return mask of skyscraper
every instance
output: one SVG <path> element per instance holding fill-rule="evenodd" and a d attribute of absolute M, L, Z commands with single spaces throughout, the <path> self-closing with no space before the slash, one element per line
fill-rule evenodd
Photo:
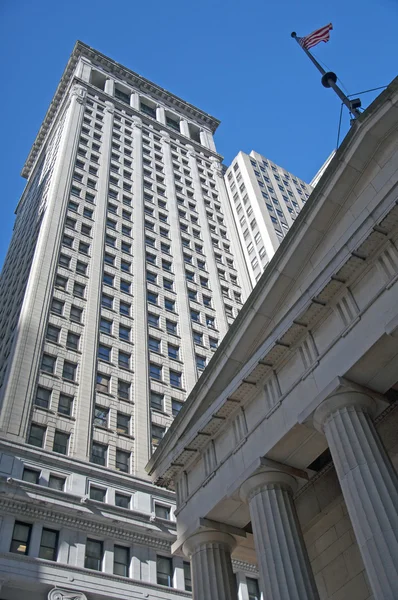
<path fill-rule="evenodd" d="M 225 180 L 232 209 L 252 282 L 254 286 L 273 256 L 312 191 L 312 187 L 300 179 L 253 150 L 250 155 L 240 152 L 232 162 L 225 175 Z"/>
<path fill-rule="evenodd" d="M 0 282 L 0 437 L 1 508 L 0 579 L 7 574 L 1 597 L 12 600 L 29 588 L 30 599 L 37 600 L 54 584 L 96 597 L 96 589 L 110 598 L 131 598 L 132 589 L 159 598 L 174 598 L 167 586 L 189 591 L 189 567 L 169 552 L 173 534 L 173 495 L 150 485 L 144 468 L 152 451 L 165 432 L 252 289 L 224 183 L 220 158 L 212 138 L 219 121 L 87 46 L 77 42 L 22 172 L 28 183 L 16 209 L 16 223 Z"/>

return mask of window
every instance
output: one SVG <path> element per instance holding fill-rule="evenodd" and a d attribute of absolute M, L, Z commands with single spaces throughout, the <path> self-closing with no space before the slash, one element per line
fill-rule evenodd
<path fill-rule="evenodd" d="M 246 581 L 249 600 L 260 600 L 260 593 L 258 581 L 257 579 L 249 578 L 247 576 Z"/>
<path fill-rule="evenodd" d="M 208 288 L 208 279 L 203 277 L 200 277 L 200 283 L 202 287 L 207 288 Z"/>
<path fill-rule="evenodd" d="M 70 381 L 74 381 L 76 380 L 77 368 L 77 364 L 69 361 L 64 361 L 62 376 L 63 378 L 68 380 Z"/>
<path fill-rule="evenodd" d="M 172 587 L 173 573 L 173 566 L 172 559 L 168 557 L 157 556 L 157 584 L 163 585 L 168 587 Z"/>
<path fill-rule="evenodd" d="M 71 237 L 67 235 L 64 235 L 62 241 L 62 245 L 67 247 L 72 249 L 73 245 L 74 238 Z"/>
<path fill-rule="evenodd" d="M 105 253 L 104 258 L 104 262 L 109 265 L 111 266 L 115 266 L 115 256 L 108 253 Z"/>
<path fill-rule="evenodd" d="M 72 414 L 73 402 L 73 396 L 71 396 L 61 393 L 59 397 L 58 409 L 58 413 L 67 416 L 71 416 Z"/>
<path fill-rule="evenodd" d="M 101 541 L 99 541 L 87 538 L 86 544 L 85 555 L 85 568 L 94 569 L 92 570 L 101 571 L 102 569 L 103 549 L 103 545 Z"/>
<path fill-rule="evenodd" d="M 48 482 L 48 487 L 59 491 L 64 491 L 65 485 L 65 481 L 66 481 L 64 477 L 57 476 L 52 474 L 50 474 Z"/>
<path fill-rule="evenodd" d="M 42 533 L 40 546 L 39 553 L 39 558 L 41 558 L 52 561 L 56 561 L 57 556 L 58 540 L 58 531 L 46 528 L 43 528 Z"/>
<path fill-rule="evenodd" d="M 99 359 L 105 361 L 110 362 L 111 358 L 111 347 L 106 346 L 100 343 L 98 351 L 98 355 Z"/>
<path fill-rule="evenodd" d="M 32 525 L 17 521 L 15 521 L 10 548 L 10 552 L 25 555 L 27 555 L 29 550 L 29 544 L 31 535 Z"/>
<path fill-rule="evenodd" d="M 174 387 L 181 388 L 182 386 L 182 376 L 181 372 L 170 370 L 170 384 Z"/>
<path fill-rule="evenodd" d="M 85 235 L 90 236 L 91 234 L 91 230 L 92 228 L 88 225 L 84 223 L 81 226 L 81 233 Z"/>
<path fill-rule="evenodd" d="M 55 433 L 53 445 L 53 451 L 60 454 L 66 455 L 68 454 L 69 438 L 70 437 L 68 433 L 66 433 L 59 431 L 55 431 Z"/>
<path fill-rule="evenodd" d="M 175 360 L 179 360 L 179 355 L 180 351 L 179 346 L 171 345 L 173 344 L 168 344 L 168 354 L 169 358 L 171 358 Z"/>
<path fill-rule="evenodd" d="M 131 287 L 131 283 L 125 280 L 121 280 L 120 283 L 120 289 L 121 291 L 126 293 L 130 293 Z"/>
<path fill-rule="evenodd" d="M 48 409 L 50 404 L 51 396 L 51 390 L 42 387 L 38 387 L 36 393 L 35 399 L 34 402 L 35 406 L 39 406 L 39 407 Z"/>
<path fill-rule="evenodd" d="M 56 362 L 56 357 L 47 354 L 43 354 L 41 365 L 41 371 L 51 374 L 54 374 Z"/>
<path fill-rule="evenodd" d="M 77 261 L 76 266 L 76 273 L 83 274 L 81 275 L 86 275 L 88 266 L 87 264 L 80 261 Z"/>
<path fill-rule="evenodd" d="M 123 272 L 131 273 L 131 263 L 127 261 L 123 260 L 121 260 L 120 267 Z"/>
<path fill-rule="evenodd" d="M 206 323 L 207 327 L 211 328 L 215 328 L 215 321 L 214 317 L 210 316 L 211 315 L 206 315 Z"/>
<path fill-rule="evenodd" d="M 177 335 L 177 323 L 170 320 L 166 319 L 166 329 L 168 333 L 175 335 Z"/>
<path fill-rule="evenodd" d="M 129 548 L 122 546 L 114 545 L 114 574 L 121 576 L 128 577 L 129 573 L 129 563 L 130 557 Z"/>
<path fill-rule="evenodd" d="M 80 241 L 79 244 L 79 252 L 87 255 L 89 253 L 90 245 L 90 244 Z"/>
<path fill-rule="evenodd" d="M 172 509 L 168 506 L 163 505 L 155 503 L 155 515 L 160 518 L 168 520 L 170 520 L 171 510 Z"/>
<path fill-rule="evenodd" d="M 113 237 L 106 233 L 105 240 L 106 245 L 111 247 L 116 248 L 116 238 Z"/>
<path fill-rule="evenodd" d="M 101 303 L 103 307 L 112 310 L 113 308 L 113 302 L 114 298 L 108 295 L 104 294 L 103 293 Z"/>
<path fill-rule="evenodd" d="M 148 325 L 152 326 L 153 327 L 159 328 L 159 316 L 152 313 L 148 313 Z"/>
<path fill-rule="evenodd" d="M 213 338 L 209 337 L 209 344 L 211 349 L 216 349 L 218 346 L 218 340 L 215 338 Z"/>
<path fill-rule="evenodd" d="M 171 272 L 172 268 L 172 263 L 169 261 L 165 261 L 167 260 L 162 259 L 162 266 L 163 270 L 170 272 Z"/>
<path fill-rule="evenodd" d="M 191 319 L 192 321 L 196 322 L 200 322 L 200 313 L 198 311 L 192 310 L 190 311 Z"/>
<path fill-rule="evenodd" d="M 105 502 L 106 494 L 106 490 L 92 485 L 90 485 L 89 495 L 90 499 L 100 502 Z"/>
<path fill-rule="evenodd" d="M 128 473 L 130 472 L 130 453 L 120 450 L 116 450 L 116 463 L 115 465 L 117 470 Z"/>
<path fill-rule="evenodd" d="M 131 328 L 120 324 L 119 327 L 119 339 L 126 341 L 130 341 L 130 338 Z"/>
<path fill-rule="evenodd" d="M 192 585 L 191 568 L 190 564 L 191 563 L 183 561 L 184 581 L 184 586 L 186 591 L 192 592 Z"/>
<path fill-rule="evenodd" d="M 148 303 L 154 304 L 158 304 L 158 294 L 148 291 L 147 294 L 147 299 Z"/>
<path fill-rule="evenodd" d="M 115 496 L 115 505 L 119 507 L 126 508 L 128 509 L 130 507 L 131 497 L 127 495 L 118 493 L 116 491 Z"/>
<path fill-rule="evenodd" d="M 131 310 L 131 306 L 130 304 L 123 301 L 120 301 L 119 307 L 119 311 L 121 315 L 128 316 L 129 318 Z"/>
<path fill-rule="evenodd" d="M 165 309 L 170 311 L 175 312 L 175 301 L 165 297 L 164 302 Z"/>
<path fill-rule="evenodd" d="M 173 281 L 165 278 L 163 278 L 163 285 L 164 289 L 168 290 L 173 291 L 174 283 Z"/>
<path fill-rule="evenodd" d="M 131 420 L 129 415 L 123 413 L 117 412 L 117 423 L 116 430 L 117 428 L 117 433 L 127 435 L 131 434 L 130 433 L 130 420 Z"/>
<path fill-rule="evenodd" d="M 212 305 L 212 301 L 211 297 L 203 295 L 203 302 L 204 306 L 209 307 L 213 306 Z"/>
<path fill-rule="evenodd" d="M 95 405 L 94 412 L 94 425 L 99 427 L 108 428 L 109 409 L 105 407 L 102 407 L 98 405 Z"/>
<path fill-rule="evenodd" d="M 118 397 L 127 400 L 131 399 L 130 398 L 130 383 L 119 379 L 118 382 Z"/>
<path fill-rule="evenodd" d="M 150 394 L 150 402 L 151 408 L 162 412 L 164 411 L 164 395 L 153 391 L 151 391 Z"/>
<path fill-rule="evenodd" d="M 67 348 L 74 350 L 78 350 L 79 349 L 80 339 L 80 335 L 74 333 L 70 331 L 68 331 L 66 343 Z"/>
<path fill-rule="evenodd" d="M 63 315 L 64 307 L 64 302 L 59 300 L 55 298 L 52 299 L 51 308 L 51 313 L 61 316 Z"/>
<path fill-rule="evenodd" d="M 196 365 L 199 370 L 204 370 L 206 366 L 206 357 L 204 357 L 200 355 L 196 355 L 195 357 L 196 361 Z"/>
<path fill-rule="evenodd" d="M 199 332 L 195 331 L 193 331 L 193 336 L 194 342 L 196 345 L 200 345 L 203 346 L 203 334 Z"/>
<path fill-rule="evenodd" d="M 131 356 L 129 353 L 123 352 L 119 350 L 118 359 L 118 367 L 126 369 L 130 369 L 130 362 Z"/>
<path fill-rule="evenodd" d="M 100 319 L 100 332 L 106 334 L 111 335 L 112 331 L 113 321 L 110 320 L 102 317 Z"/>
<path fill-rule="evenodd" d="M 159 339 L 153 337 L 149 337 L 148 340 L 148 344 L 149 350 L 159 353 L 161 352 L 161 343 Z"/>
<path fill-rule="evenodd" d="M 25 467 L 23 471 L 22 480 L 31 483 L 35 484 L 39 484 L 40 473 L 41 472 L 36 470 L 28 468 Z"/>
<path fill-rule="evenodd" d="M 109 375 L 105 375 L 101 373 L 97 373 L 96 378 L 96 391 L 99 392 L 105 393 L 109 393 L 110 387 L 110 382 L 111 378 Z"/>
<path fill-rule="evenodd" d="M 149 372 L 151 380 L 152 379 L 158 380 L 162 380 L 162 367 L 163 366 L 152 363 L 150 363 L 150 367 Z"/>
<path fill-rule="evenodd" d="M 122 242 L 121 244 L 121 248 L 122 252 L 129 254 L 131 253 L 131 244 L 125 243 L 127 242 Z"/>
<path fill-rule="evenodd" d="M 103 283 L 110 286 L 114 286 L 114 275 L 110 274 L 105 272 L 103 275 Z"/>
<path fill-rule="evenodd" d="M 183 405 L 183 402 L 177 400 L 172 398 L 172 414 L 174 418 L 180 411 Z"/>
<path fill-rule="evenodd" d="M 82 319 L 83 309 L 76 306 L 72 305 L 70 311 L 70 320 L 74 322 L 81 323 Z"/>
<path fill-rule="evenodd" d="M 92 446 L 92 450 L 91 461 L 96 464 L 104 466 L 106 466 L 107 454 L 107 446 L 104 445 L 96 442 L 93 442 Z"/>

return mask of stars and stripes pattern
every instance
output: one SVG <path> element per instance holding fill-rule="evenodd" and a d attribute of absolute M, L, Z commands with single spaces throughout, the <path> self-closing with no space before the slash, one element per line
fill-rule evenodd
<path fill-rule="evenodd" d="M 333 28 L 331 23 L 321 28 L 316 30 L 310 34 L 304 37 L 297 39 L 302 47 L 308 50 L 322 41 L 326 43 L 330 38 L 330 32 Z"/>

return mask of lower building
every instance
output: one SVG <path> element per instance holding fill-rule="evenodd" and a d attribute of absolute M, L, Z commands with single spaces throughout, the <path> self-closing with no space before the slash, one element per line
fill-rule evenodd
<path fill-rule="evenodd" d="M 191 558 L 193 599 L 249 598 L 233 576 L 232 558 L 258 564 L 259 586 L 267 600 L 396 600 L 398 596 L 398 290 L 398 77 L 359 117 L 322 176 L 297 221 L 250 296 L 237 319 L 147 466 L 154 483 L 177 491 L 177 540 L 172 547 L 176 556 Z"/>

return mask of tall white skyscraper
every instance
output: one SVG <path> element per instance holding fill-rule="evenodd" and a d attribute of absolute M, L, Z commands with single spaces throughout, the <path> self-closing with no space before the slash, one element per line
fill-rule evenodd
<path fill-rule="evenodd" d="M 50 598 L 62 599 L 73 589 L 75 598 L 104 599 L 143 597 L 166 599 L 190 595 L 189 566 L 179 557 L 170 558 L 170 544 L 174 538 L 174 495 L 151 485 L 144 470 L 150 454 L 179 410 L 249 293 L 251 285 L 213 139 L 219 121 L 94 50 L 79 42 L 75 47 L 22 172 L 28 183 L 17 207 L 15 227 L 0 282 L 0 519 L 0 585 L 3 600 L 44 599 L 55 584 L 59 589 Z"/>
<path fill-rule="evenodd" d="M 225 180 L 232 209 L 242 245 L 252 284 L 256 283 L 276 251 L 312 191 L 312 187 L 303 181 L 253 150 L 249 155 L 241 152 L 234 159 L 225 174 Z"/>

